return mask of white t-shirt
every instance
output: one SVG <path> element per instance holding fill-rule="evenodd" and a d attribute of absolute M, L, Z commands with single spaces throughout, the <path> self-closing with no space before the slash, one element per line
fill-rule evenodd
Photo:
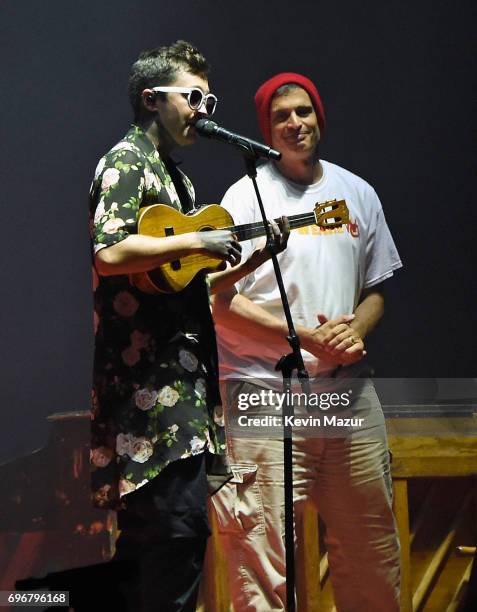
<path fill-rule="evenodd" d="M 270 162 L 259 167 L 257 180 L 268 219 L 312 212 L 316 203 L 334 199 L 346 201 L 350 214 L 350 224 L 334 230 L 311 226 L 292 230 L 287 247 L 278 257 L 294 323 L 314 328 L 318 323 L 316 313 L 324 313 L 329 319 L 354 312 L 363 288 L 371 287 L 390 277 L 402 264 L 385 220 L 381 204 L 374 190 L 367 182 L 337 165 L 321 160 L 323 175 L 319 182 L 307 186 L 294 183 L 284 178 Z M 248 333 L 244 323 L 244 329 L 232 329 L 216 319 L 221 378 L 275 378 L 274 367 L 281 354 L 273 347 L 267 347 Z M 237 291 L 277 317 L 285 320 L 271 260 L 236 284 Z M 222 204 L 231 214 L 236 225 L 261 221 L 261 216 L 251 180 L 245 176 L 226 191 Z M 318 359 L 302 349 L 303 358 L 311 376 L 323 375 L 330 371 L 329 365 L 320 364 Z M 264 238 L 242 242 L 242 260 L 246 259 Z"/>

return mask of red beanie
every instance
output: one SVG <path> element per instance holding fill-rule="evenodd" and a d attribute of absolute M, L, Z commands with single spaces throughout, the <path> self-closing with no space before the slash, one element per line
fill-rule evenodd
<path fill-rule="evenodd" d="M 323 134 L 325 127 L 325 115 L 322 102 L 318 92 L 314 84 L 305 76 L 295 73 L 288 72 L 278 74 L 268 80 L 261 85 L 257 91 L 254 98 L 255 102 L 259 126 L 264 139 L 267 144 L 271 144 L 270 111 L 270 107 L 271 101 L 277 89 L 286 84 L 293 83 L 302 87 L 310 96 L 317 118 L 321 134 Z"/>

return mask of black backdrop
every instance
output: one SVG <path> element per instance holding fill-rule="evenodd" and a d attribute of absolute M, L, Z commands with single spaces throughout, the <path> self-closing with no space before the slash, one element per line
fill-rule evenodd
<path fill-rule="evenodd" d="M 391 377 L 475 376 L 475 219 L 470 180 L 475 163 L 472 146 L 476 122 L 471 103 L 475 85 L 473 37 L 475 29 L 475 2 L 470 0 L 368 1 L 184 1 L 155 0 L 127 1 L 2 0 L 0 8 L 2 98 L 1 183 L 2 272 L 1 379 L 2 460 L 43 445 L 47 432 L 43 417 L 51 412 L 88 409 L 92 354 L 92 308 L 88 237 L 87 193 L 97 159 L 124 133 L 131 119 L 126 93 L 128 70 L 140 50 L 184 38 L 198 45 L 212 65 L 211 87 L 221 100 L 217 120 L 231 129 L 259 138 L 251 98 L 258 84 L 276 72 L 288 70 L 303 72 L 317 83 L 327 111 L 328 128 L 321 155 L 365 177 L 377 189 L 406 268 L 388 283 L 387 312 L 377 334 L 370 341 L 370 358 L 379 375 Z M 184 165 L 195 184 L 199 201 L 217 202 L 229 184 L 243 174 L 242 162 L 233 149 L 206 140 L 183 153 Z"/>

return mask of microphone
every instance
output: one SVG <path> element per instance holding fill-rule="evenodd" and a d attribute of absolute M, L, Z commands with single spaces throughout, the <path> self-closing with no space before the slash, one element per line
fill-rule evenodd
<path fill-rule="evenodd" d="M 209 138 L 216 139 L 233 145 L 240 149 L 251 152 L 258 157 L 263 157 L 267 159 L 279 160 L 282 157 L 280 152 L 256 141 L 227 130 L 211 120 L 202 118 L 196 121 L 194 126 L 199 135 Z"/>

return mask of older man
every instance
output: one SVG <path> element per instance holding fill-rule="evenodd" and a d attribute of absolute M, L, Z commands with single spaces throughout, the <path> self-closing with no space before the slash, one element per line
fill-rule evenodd
<path fill-rule="evenodd" d="M 258 168 L 258 182 L 268 218 L 313 211 L 315 203 L 334 199 L 346 201 L 350 216 L 349 224 L 339 229 L 302 228 L 291 233 L 288 249 L 279 256 L 284 282 L 300 341 L 304 360 L 318 390 L 326 378 L 335 386 L 337 377 L 354 376 L 349 367 L 360 362 L 365 354 L 364 341 L 383 315 L 384 302 L 382 284 L 401 264 L 376 193 L 369 184 L 352 173 L 319 157 L 319 143 L 325 128 L 324 109 L 316 87 L 307 77 L 293 73 L 281 73 L 268 80 L 257 91 L 255 100 L 260 128 L 266 142 L 283 153 L 280 161 L 266 163 Z M 285 610 L 285 566 L 283 508 L 282 445 L 278 431 L 245 433 L 247 422 L 240 418 L 246 397 L 263 389 L 280 390 L 280 383 L 274 370 L 278 357 L 288 352 L 286 325 L 271 264 L 266 264 L 214 299 L 214 305 L 230 458 L 235 477 L 213 501 L 229 564 L 231 591 L 235 612 Z M 314 501 L 326 526 L 326 540 L 336 604 L 340 612 L 397 612 L 399 608 L 399 547 L 391 505 L 391 489 L 388 452 L 383 414 L 371 381 L 362 380 L 353 384 L 350 412 L 362 425 L 341 430 L 306 427 L 293 436 L 295 514 L 299 514 L 307 500 Z M 249 180 L 244 177 L 228 190 L 222 202 L 238 224 L 260 220 L 255 194 Z M 269 404 L 254 409 L 254 416 L 271 412 Z M 256 243 L 252 240 L 243 250 L 252 251 Z M 273 404 L 273 395 L 263 396 Z"/>

